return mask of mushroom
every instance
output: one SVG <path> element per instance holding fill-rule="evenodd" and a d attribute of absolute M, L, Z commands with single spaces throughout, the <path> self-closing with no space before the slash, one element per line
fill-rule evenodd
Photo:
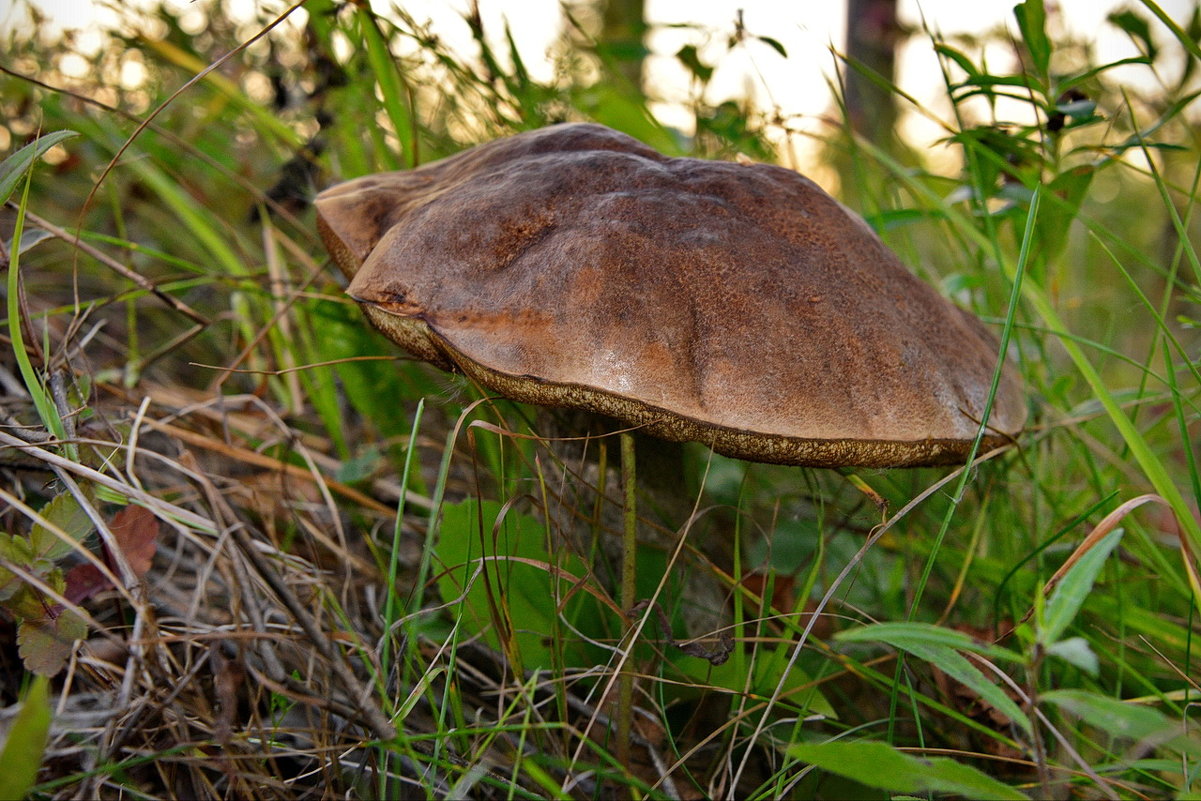
<path fill-rule="evenodd" d="M 982 426 L 997 362 L 999 344 L 980 320 L 951 304 L 910 273 L 864 222 L 806 178 L 783 167 L 667 157 L 625 135 L 595 124 L 563 124 L 494 141 L 411 171 L 366 176 L 326 189 L 315 200 L 321 236 L 373 325 L 409 352 L 442 368 L 463 373 L 484 388 L 519 401 L 609 416 L 664 440 L 702 442 L 722 454 L 755 461 L 824 467 L 851 466 L 894 467 L 964 462 Z M 1009 441 L 1023 427 L 1026 411 L 1019 379 L 1004 366 L 981 444 L 987 450 Z M 634 439 L 623 432 L 621 462 L 625 487 L 620 606 L 634 609 Z M 618 672 L 617 755 L 624 765 L 631 728 L 633 674 Z M 726 634 L 706 657 L 717 665 L 733 646 Z"/>
<path fill-rule="evenodd" d="M 700 441 L 722 454 L 754 461 L 823 467 L 894 467 L 963 462 L 981 426 L 998 357 L 998 343 L 986 326 L 911 274 L 863 221 L 802 175 L 777 166 L 667 157 L 623 134 L 595 124 L 562 124 L 493 141 L 414 170 L 365 176 L 327 189 L 315 199 L 321 236 L 373 324 L 409 352 L 444 369 L 461 372 L 483 387 L 518 401 L 601 413 L 669 441 Z M 1025 424 L 1026 407 L 1019 379 L 1005 366 L 980 447 L 988 450 L 1011 440 Z"/>

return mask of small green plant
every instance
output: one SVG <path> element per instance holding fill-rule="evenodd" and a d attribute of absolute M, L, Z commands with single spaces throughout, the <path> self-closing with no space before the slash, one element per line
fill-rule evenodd
<path fill-rule="evenodd" d="M 970 200 L 979 212 L 1014 224 L 1019 237 L 1035 191 L 1041 192 L 1044 204 L 1037 218 L 1031 262 L 1041 283 L 1043 270 L 1063 254 L 1074 222 L 1098 173 L 1111 168 L 1131 150 L 1182 150 L 1180 145 L 1152 140 L 1152 135 L 1178 117 L 1200 93 L 1191 92 L 1165 110 L 1152 125 L 1114 141 L 1111 133 L 1113 121 L 1098 110 L 1099 79 L 1109 70 L 1136 65 L 1152 66 L 1154 53 L 1118 60 L 1098 66 L 1085 65 L 1063 71 L 1052 68 L 1057 51 L 1047 31 L 1047 16 L 1043 0 L 1027 0 L 1015 6 L 1014 14 L 1022 35 L 1024 69 L 1016 74 L 998 75 L 981 66 L 962 51 L 945 42 L 935 42 L 935 51 L 965 74 L 956 80 L 948 76 L 948 92 L 956 109 L 965 108 L 972 99 L 983 99 L 994 114 L 1003 101 L 1027 109 L 1030 120 L 1022 122 L 1002 120 L 972 125 L 961 117 L 962 129 L 949 138 L 963 147 L 968 168 L 963 191 L 951 199 Z M 1140 19 L 1131 10 L 1120 19 Z"/>
<path fill-rule="evenodd" d="M 20 655 L 27 669 L 40 675 L 53 676 L 61 670 L 70 654 L 75 641 L 83 638 L 87 631 L 86 622 L 76 611 L 65 604 L 71 594 L 61 561 L 77 549 L 92 529 L 92 523 L 76 499 L 66 492 L 51 500 L 40 512 L 45 523 L 36 522 L 28 536 L 0 534 L 0 609 L 16 622 Z"/>
<path fill-rule="evenodd" d="M 1106 784 L 1094 767 L 1104 765 L 1107 771 L 1136 767 L 1134 762 L 1158 751 L 1167 762 L 1185 764 L 1201 756 L 1201 738 L 1188 731 L 1186 711 L 1178 709 L 1181 720 L 1174 720 L 1147 705 L 1150 699 L 1123 700 L 1092 690 L 1057 689 L 1057 675 L 1077 669 L 1091 678 L 1099 675 L 1099 660 L 1086 638 L 1067 634 L 1124 533 L 1116 524 L 1137 507 L 1149 501 L 1164 502 L 1155 496 L 1143 496 L 1120 506 L 1094 529 L 1049 582 L 1049 594 L 1040 587 L 1030 606 L 1031 616 L 1014 629 L 1022 651 L 982 642 L 961 631 L 924 623 L 881 623 L 841 631 L 834 639 L 847 645 L 876 642 L 890 646 L 961 684 L 1000 720 L 1008 721 L 1012 735 L 1035 757 L 1042 797 L 1053 797 L 1053 772 L 1049 766 L 1052 750 L 1062 751 L 1061 758 L 1100 786 Z M 869 786 L 901 793 L 937 791 L 982 797 L 1025 798 L 1016 788 L 1001 786 L 969 766 L 945 759 L 921 761 L 883 743 L 829 741 L 794 747 L 791 755 Z M 1070 745 L 1055 719 L 1063 712 L 1097 729 L 1098 736 L 1089 742 L 1092 752 L 1082 754 Z M 1177 774 L 1173 797 L 1187 797 L 1195 790 L 1195 776 Z M 1062 663 L 1057 669 L 1046 664 L 1048 656 Z M 896 761 L 895 770 L 880 768 L 887 761 Z M 1005 665 L 1020 669 L 1014 677 Z"/>
<path fill-rule="evenodd" d="M 66 558 L 83 552 L 85 540 L 94 529 L 94 524 L 79 500 L 68 491 L 51 499 L 38 513 L 28 536 L 0 533 L 0 609 L 16 622 L 20 655 L 27 669 L 42 676 L 53 676 L 62 670 L 73 649 L 74 642 L 87 636 L 87 622 L 79 613 L 77 605 L 99 591 L 113 586 L 114 570 L 97 567 L 102 563 L 93 555 L 91 561 L 64 568 Z M 140 507 L 130 506 L 118 511 L 109 524 L 116 545 L 134 574 L 140 578 L 148 570 L 156 548 L 158 524 L 152 513 Z"/>

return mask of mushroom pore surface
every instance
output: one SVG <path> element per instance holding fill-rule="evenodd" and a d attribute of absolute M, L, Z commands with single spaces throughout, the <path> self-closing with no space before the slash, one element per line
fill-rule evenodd
<path fill-rule="evenodd" d="M 910 466 L 962 462 L 980 425 L 998 356 L 997 340 L 977 318 L 951 304 L 909 272 L 861 219 L 804 177 L 782 167 L 666 157 L 625 135 L 594 124 L 563 124 L 500 139 L 410 171 L 365 176 L 327 189 L 316 198 L 319 230 L 336 263 L 350 279 L 349 291 L 380 330 L 413 354 L 515 400 L 601 412 L 668 440 L 698 440 L 727 455 L 751 460 L 817 466 Z M 1004 368 L 982 448 L 999 445 L 1021 431 L 1026 411 L 1020 382 Z"/>

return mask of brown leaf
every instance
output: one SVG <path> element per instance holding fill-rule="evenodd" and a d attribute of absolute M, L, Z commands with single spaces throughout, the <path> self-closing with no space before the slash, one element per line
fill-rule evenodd
<path fill-rule="evenodd" d="M 157 546 L 157 538 L 159 534 L 159 523 L 153 513 L 141 506 L 131 505 L 123 508 L 115 515 L 110 525 L 111 530 L 124 555 L 135 575 L 141 579 L 150 568 Z"/>
<path fill-rule="evenodd" d="M 130 505 L 119 511 L 113 518 L 109 526 L 114 538 L 136 576 L 140 578 L 149 570 L 156 550 L 160 526 L 153 513 L 143 507 Z M 78 603 L 110 587 L 112 582 L 94 565 L 87 563 L 73 567 L 66 575 L 65 597 L 73 603 Z"/>

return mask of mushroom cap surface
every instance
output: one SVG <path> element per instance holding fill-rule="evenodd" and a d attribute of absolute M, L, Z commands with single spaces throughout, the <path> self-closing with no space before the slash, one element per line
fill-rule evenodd
<path fill-rule="evenodd" d="M 947 301 L 906 269 L 863 221 L 802 175 L 777 166 L 667 157 L 623 134 L 595 124 L 562 124 L 494 141 L 409 171 L 370 175 L 331 187 L 315 199 L 321 236 L 373 324 L 408 351 L 515 400 L 601 412 L 671 441 L 701 441 L 721 453 L 748 460 L 817 466 L 913 466 L 962 462 L 978 430 L 998 356 L 998 341 L 978 319 Z M 1023 428 L 1026 410 L 1021 384 L 1009 367 L 1004 368 L 982 448 L 1004 443 Z"/>

